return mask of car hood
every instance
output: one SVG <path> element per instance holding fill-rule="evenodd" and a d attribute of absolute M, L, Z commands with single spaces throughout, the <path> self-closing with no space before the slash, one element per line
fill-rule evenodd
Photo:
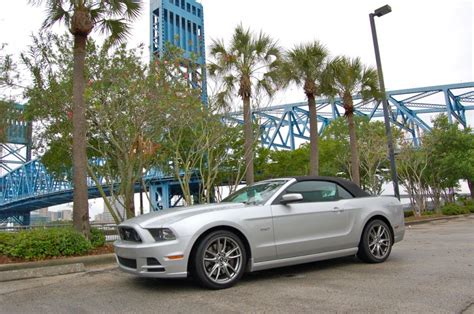
<path fill-rule="evenodd" d="M 193 216 L 213 211 L 225 210 L 245 207 L 246 205 L 242 203 L 221 203 L 219 204 L 213 204 L 199 205 L 186 207 L 170 208 L 152 212 L 126 220 L 123 224 L 136 224 L 143 228 L 158 227 L 171 224 L 174 222 Z"/>

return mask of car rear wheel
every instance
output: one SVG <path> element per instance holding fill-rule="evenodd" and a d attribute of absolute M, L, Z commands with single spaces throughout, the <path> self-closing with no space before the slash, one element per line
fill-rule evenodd
<path fill-rule="evenodd" d="M 210 233 L 200 241 L 193 257 L 193 268 L 194 276 L 202 286 L 212 289 L 222 289 L 231 287 L 241 278 L 244 272 L 246 264 L 246 254 L 245 247 L 239 237 L 230 231 L 221 230 Z"/>
<path fill-rule="evenodd" d="M 385 222 L 381 220 L 376 219 L 369 222 L 364 229 L 359 246 L 357 256 L 362 260 L 369 263 L 380 263 L 385 261 L 389 257 L 393 243 L 392 240 L 393 239 L 391 230 Z"/>

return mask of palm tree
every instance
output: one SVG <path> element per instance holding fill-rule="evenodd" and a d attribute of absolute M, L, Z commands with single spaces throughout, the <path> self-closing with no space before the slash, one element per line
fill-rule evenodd
<path fill-rule="evenodd" d="M 89 34 L 94 30 L 98 30 L 104 33 L 108 33 L 110 42 L 121 42 L 129 35 L 130 22 L 139 16 L 141 9 L 141 2 L 136 0 L 29 0 L 34 5 L 46 4 L 47 15 L 43 23 L 43 29 L 50 28 L 55 24 L 61 23 L 68 27 L 74 39 L 73 55 L 74 59 L 73 74 L 73 106 L 72 110 L 73 118 L 73 146 L 72 150 L 73 160 L 73 184 L 74 188 L 73 203 L 73 221 L 74 227 L 88 238 L 90 233 L 88 201 L 87 174 L 87 165 L 88 161 L 86 152 L 87 142 L 86 137 L 87 125 L 85 113 L 86 107 L 84 99 L 85 83 L 85 66 L 86 44 Z"/>
<path fill-rule="evenodd" d="M 308 101 L 310 132 L 310 175 L 319 175 L 319 169 L 318 132 L 316 102 L 315 97 L 321 95 L 321 84 L 324 70 L 326 66 L 326 62 L 329 52 L 318 40 L 311 43 L 296 46 L 286 53 L 285 61 L 281 67 L 281 76 L 284 86 L 293 83 L 303 86 L 303 89 Z"/>
<path fill-rule="evenodd" d="M 227 48 L 222 40 L 213 40 L 210 49 L 210 53 L 214 60 L 209 66 L 209 73 L 211 77 L 221 78 L 223 82 L 223 89 L 217 96 L 219 102 L 226 105 L 235 92 L 242 98 L 243 103 L 244 125 L 244 151 L 246 166 L 246 183 L 251 185 L 254 181 L 253 150 L 254 138 L 250 104 L 250 100 L 254 92 L 264 91 L 270 98 L 274 92 L 276 74 L 275 70 L 281 59 L 281 50 L 275 41 L 267 35 L 261 32 L 257 35 L 239 25 L 235 30 L 229 47 Z"/>
<path fill-rule="evenodd" d="M 348 123 L 350 141 L 351 159 L 352 181 L 360 186 L 360 165 L 357 148 L 356 130 L 354 120 L 354 108 L 352 95 L 359 94 L 363 100 L 368 100 L 372 98 L 380 99 L 380 95 L 377 72 L 374 68 L 364 66 L 359 58 L 351 58 L 342 56 L 334 59 L 328 67 L 326 74 L 326 83 L 329 84 L 325 87 L 328 95 L 333 96 L 338 95 L 342 101 Z"/>

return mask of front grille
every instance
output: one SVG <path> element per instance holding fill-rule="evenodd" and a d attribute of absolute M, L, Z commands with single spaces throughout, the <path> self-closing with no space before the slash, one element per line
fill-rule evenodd
<path fill-rule="evenodd" d="M 120 236 L 122 240 L 127 241 L 137 242 L 141 242 L 141 239 L 136 230 L 130 227 L 118 227 Z"/>
<path fill-rule="evenodd" d="M 137 268 L 137 264 L 136 259 L 122 258 L 124 257 L 117 256 L 120 264 L 126 267 L 135 269 Z"/>
<path fill-rule="evenodd" d="M 157 266 L 161 265 L 157 259 L 155 258 L 147 258 L 147 265 L 152 266 Z"/>

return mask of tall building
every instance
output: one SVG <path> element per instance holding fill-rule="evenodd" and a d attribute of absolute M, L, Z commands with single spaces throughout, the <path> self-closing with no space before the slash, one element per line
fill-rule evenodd
<path fill-rule="evenodd" d="M 189 60 L 193 60 L 198 66 L 192 66 L 193 70 L 188 67 L 188 77 L 192 85 L 201 89 L 201 96 L 203 103 L 207 103 L 206 65 L 205 54 L 204 25 L 204 14 L 202 4 L 194 0 L 150 0 L 150 25 L 151 29 L 150 34 L 150 56 L 161 58 L 168 43 L 181 48 L 184 52 L 184 57 Z"/>

